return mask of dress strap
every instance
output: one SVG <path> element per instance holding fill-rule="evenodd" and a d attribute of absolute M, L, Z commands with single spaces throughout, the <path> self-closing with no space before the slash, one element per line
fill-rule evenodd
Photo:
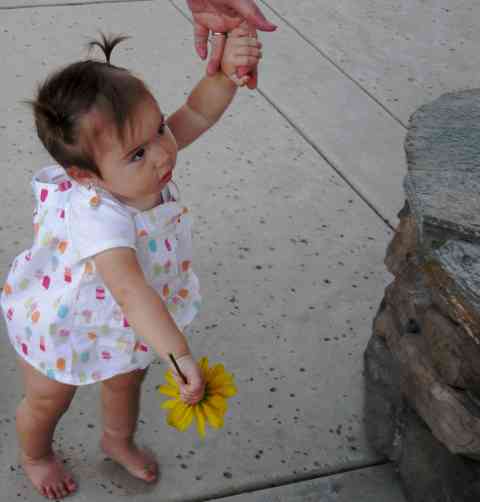
<path fill-rule="evenodd" d="M 53 205 L 60 207 L 65 203 L 69 196 L 69 192 L 75 182 L 69 177 L 63 168 L 57 165 L 42 168 L 34 177 L 32 181 L 32 188 L 38 205 L 42 204 Z"/>

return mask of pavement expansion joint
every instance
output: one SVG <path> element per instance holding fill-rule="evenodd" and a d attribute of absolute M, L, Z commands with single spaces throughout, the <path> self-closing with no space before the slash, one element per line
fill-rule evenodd
<path fill-rule="evenodd" d="M 365 94 L 386 112 L 387 114 L 404 128 L 407 129 L 407 125 L 376 97 L 364 86 L 352 76 L 348 73 L 333 59 L 312 41 L 308 38 L 297 28 L 264 0 L 258 0 L 262 3 L 278 17 L 302 39 L 338 70 L 344 76 L 360 89 Z"/>
<path fill-rule="evenodd" d="M 359 196 L 362 200 L 391 230 L 395 230 L 395 226 L 391 224 L 387 218 L 381 214 L 380 210 L 376 208 L 374 204 L 368 200 L 366 196 L 362 194 L 361 190 L 353 184 L 343 172 L 339 166 L 331 159 L 327 155 L 316 143 L 314 140 L 309 137 L 307 133 L 303 131 L 299 125 L 298 125 L 271 99 L 259 88 L 256 88 L 258 92 L 294 129 L 314 150 L 335 172 L 349 187 L 353 191 Z"/>
<path fill-rule="evenodd" d="M 47 2 L 40 4 L 29 5 L 9 6 L 0 6 L 0 10 L 13 10 L 26 9 L 48 7 L 74 7 L 78 6 L 99 5 L 106 4 L 125 3 L 152 2 L 155 0 L 91 0 L 86 2 Z"/>
<path fill-rule="evenodd" d="M 328 470 L 321 473 L 307 473 L 303 474 L 298 472 L 289 476 L 283 477 L 271 482 L 259 482 L 245 485 L 236 489 L 228 489 L 222 490 L 214 494 L 204 495 L 200 497 L 189 497 L 181 500 L 181 502 L 208 502 L 244 494 L 258 492 L 264 490 L 288 486 L 307 481 L 311 481 L 343 474 L 355 472 L 374 467 L 384 466 L 390 464 L 390 460 L 383 459 L 378 461 L 360 464 L 350 467 Z"/>

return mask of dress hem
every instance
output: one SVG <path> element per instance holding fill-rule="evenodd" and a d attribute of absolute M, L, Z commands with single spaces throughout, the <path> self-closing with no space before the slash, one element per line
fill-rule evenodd
<path fill-rule="evenodd" d="M 32 367 L 47 378 L 61 383 L 78 387 L 97 383 L 111 378 L 121 374 L 129 373 L 133 371 L 146 369 L 158 358 L 154 356 L 146 365 L 139 365 L 123 370 L 117 370 L 101 376 L 99 379 L 87 379 L 84 381 L 80 382 L 79 378 L 75 379 L 75 383 L 67 379 L 58 378 L 57 375 L 62 375 L 56 370 L 54 370 L 56 379 L 49 376 L 42 370 L 29 358 L 14 344 L 12 344 L 19 357 L 20 357 Z"/>

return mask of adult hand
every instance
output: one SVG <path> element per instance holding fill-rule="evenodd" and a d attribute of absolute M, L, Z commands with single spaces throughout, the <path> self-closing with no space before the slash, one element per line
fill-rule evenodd
<path fill-rule="evenodd" d="M 251 36 L 256 36 L 256 30 L 267 31 L 274 31 L 277 27 L 268 21 L 253 0 L 186 0 L 193 14 L 194 24 L 195 47 L 198 54 L 202 59 L 206 59 L 208 52 L 207 42 L 210 31 L 224 33 L 232 30 L 245 21 L 248 23 Z M 209 75 L 215 74 L 219 67 L 225 43 L 225 36 L 213 36 L 211 53 L 207 69 Z M 256 88 L 256 68 L 251 72 L 252 78 L 247 86 L 251 88 Z M 238 71 L 239 78 L 249 72 L 250 68 L 243 68 Z"/>

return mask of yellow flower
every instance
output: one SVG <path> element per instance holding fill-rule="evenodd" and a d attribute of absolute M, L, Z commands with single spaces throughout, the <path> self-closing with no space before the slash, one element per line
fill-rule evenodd
<path fill-rule="evenodd" d="M 167 417 L 167 423 L 181 431 L 186 431 L 194 420 L 200 437 L 205 438 L 205 428 L 207 423 L 214 428 L 221 428 L 224 424 L 223 420 L 228 407 L 227 399 L 235 395 L 237 391 L 233 381 L 233 375 L 225 371 L 223 364 L 216 364 L 209 368 L 207 357 L 202 357 L 199 363 L 206 384 L 204 397 L 200 402 L 194 405 L 187 404 L 181 399 L 179 387 L 170 369 L 166 372 L 165 377 L 167 383 L 158 387 L 158 392 L 172 398 L 162 403 L 161 408 L 169 410 Z"/>

